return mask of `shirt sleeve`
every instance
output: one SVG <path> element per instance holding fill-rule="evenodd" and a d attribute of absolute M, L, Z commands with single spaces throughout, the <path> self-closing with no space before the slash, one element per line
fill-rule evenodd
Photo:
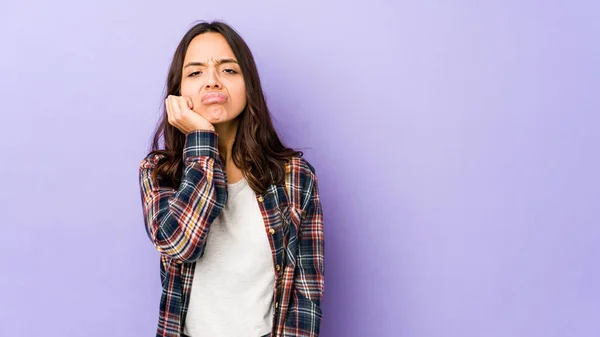
<path fill-rule="evenodd" d="M 193 262 L 200 258 L 203 254 L 210 225 L 223 209 L 227 199 L 227 191 L 224 168 L 218 156 L 218 135 L 211 131 L 195 131 L 186 135 L 183 153 L 183 169 L 180 187 L 176 189 L 165 185 L 163 180 L 159 178 L 153 181 L 151 177 L 160 158 L 158 154 L 148 156 L 141 162 L 139 170 L 139 177 L 144 220 L 147 234 L 158 251 L 176 260 L 184 262 Z"/>
<path fill-rule="evenodd" d="M 291 297 L 290 308 L 287 315 L 283 332 L 284 337 L 317 337 L 319 333 L 322 315 L 320 304 L 324 289 L 324 241 L 323 218 L 317 183 L 316 175 L 314 175 L 307 190 L 308 197 L 304 200 L 303 211 L 304 216 L 300 226 L 300 240 L 296 267 L 294 277 L 294 286 Z"/>

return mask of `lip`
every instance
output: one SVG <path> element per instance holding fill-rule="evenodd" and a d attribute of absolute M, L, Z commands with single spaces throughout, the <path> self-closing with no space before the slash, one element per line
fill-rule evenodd
<path fill-rule="evenodd" d="M 223 103 L 227 101 L 227 96 L 225 93 L 219 92 L 210 92 L 205 94 L 204 94 L 201 99 L 201 103 L 206 104 L 208 104 Z"/>

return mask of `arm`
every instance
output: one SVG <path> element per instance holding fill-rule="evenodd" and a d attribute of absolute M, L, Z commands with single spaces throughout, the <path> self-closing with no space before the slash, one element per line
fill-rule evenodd
<path fill-rule="evenodd" d="M 159 159 L 158 155 L 146 157 L 140 165 L 139 177 L 145 225 L 148 236 L 159 252 L 174 259 L 185 262 L 192 262 L 200 258 L 203 253 L 210 225 L 223 209 L 227 199 L 227 191 L 224 170 L 218 157 L 218 135 L 211 131 L 195 131 L 186 135 L 186 139 L 183 154 L 184 167 L 180 186 L 178 190 L 163 185 L 160 179 L 155 183 L 151 180 L 151 175 Z"/>
<path fill-rule="evenodd" d="M 304 216 L 300 228 L 300 240 L 296 268 L 294 278 L 294 287 L 292 291 L 290 307 L 285 322 L 283 337 L 317 337 L 319 333 L 322 314 L 320 304 L 324 288 L 324 242 L 323 219 L 316 177 L 313 173 L 313 178 L 310 182 L 306 192 L 308 196 L 303 203 Z"/>

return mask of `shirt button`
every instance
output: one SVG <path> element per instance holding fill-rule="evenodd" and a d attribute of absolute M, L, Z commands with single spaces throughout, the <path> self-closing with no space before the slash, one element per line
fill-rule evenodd
<path fill-rule="evenodd" d="M 278 308 L 278 302 L 275 302 L 275 308 Z"/>
<path fill-rule="evenodd" d="M 263 202 L 264 200 L 265 199 L 261 196 L 259 196 L 258 200 L 259 202 Z"/>
<path fill-rule="evenodd" d="M 280 271 L 281 268 L 280 265 L 276 265 L 276 270 L 279 271 Z"/>
<path fill-rule="evenodd" d="M 270 230 L 269 228 L 269 232 L 271 235 L 275 234 L 275 231 L 272 227 Z"/>

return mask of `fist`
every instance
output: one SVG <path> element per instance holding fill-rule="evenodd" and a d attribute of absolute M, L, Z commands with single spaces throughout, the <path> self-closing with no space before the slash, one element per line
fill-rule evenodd
<path fill-rule="evenodd" d="M 192 98 L 179 96 L 170 95 L 166 98 L 165 102 L 168 120 L 169 124 L 175 127 L 185 134 L 189 133 L 196 130 L 206 130 L 215 131 L 214 127 L 208 120 L 198 113 L 193 110 L 193 103 L 191 99 Z"/>

